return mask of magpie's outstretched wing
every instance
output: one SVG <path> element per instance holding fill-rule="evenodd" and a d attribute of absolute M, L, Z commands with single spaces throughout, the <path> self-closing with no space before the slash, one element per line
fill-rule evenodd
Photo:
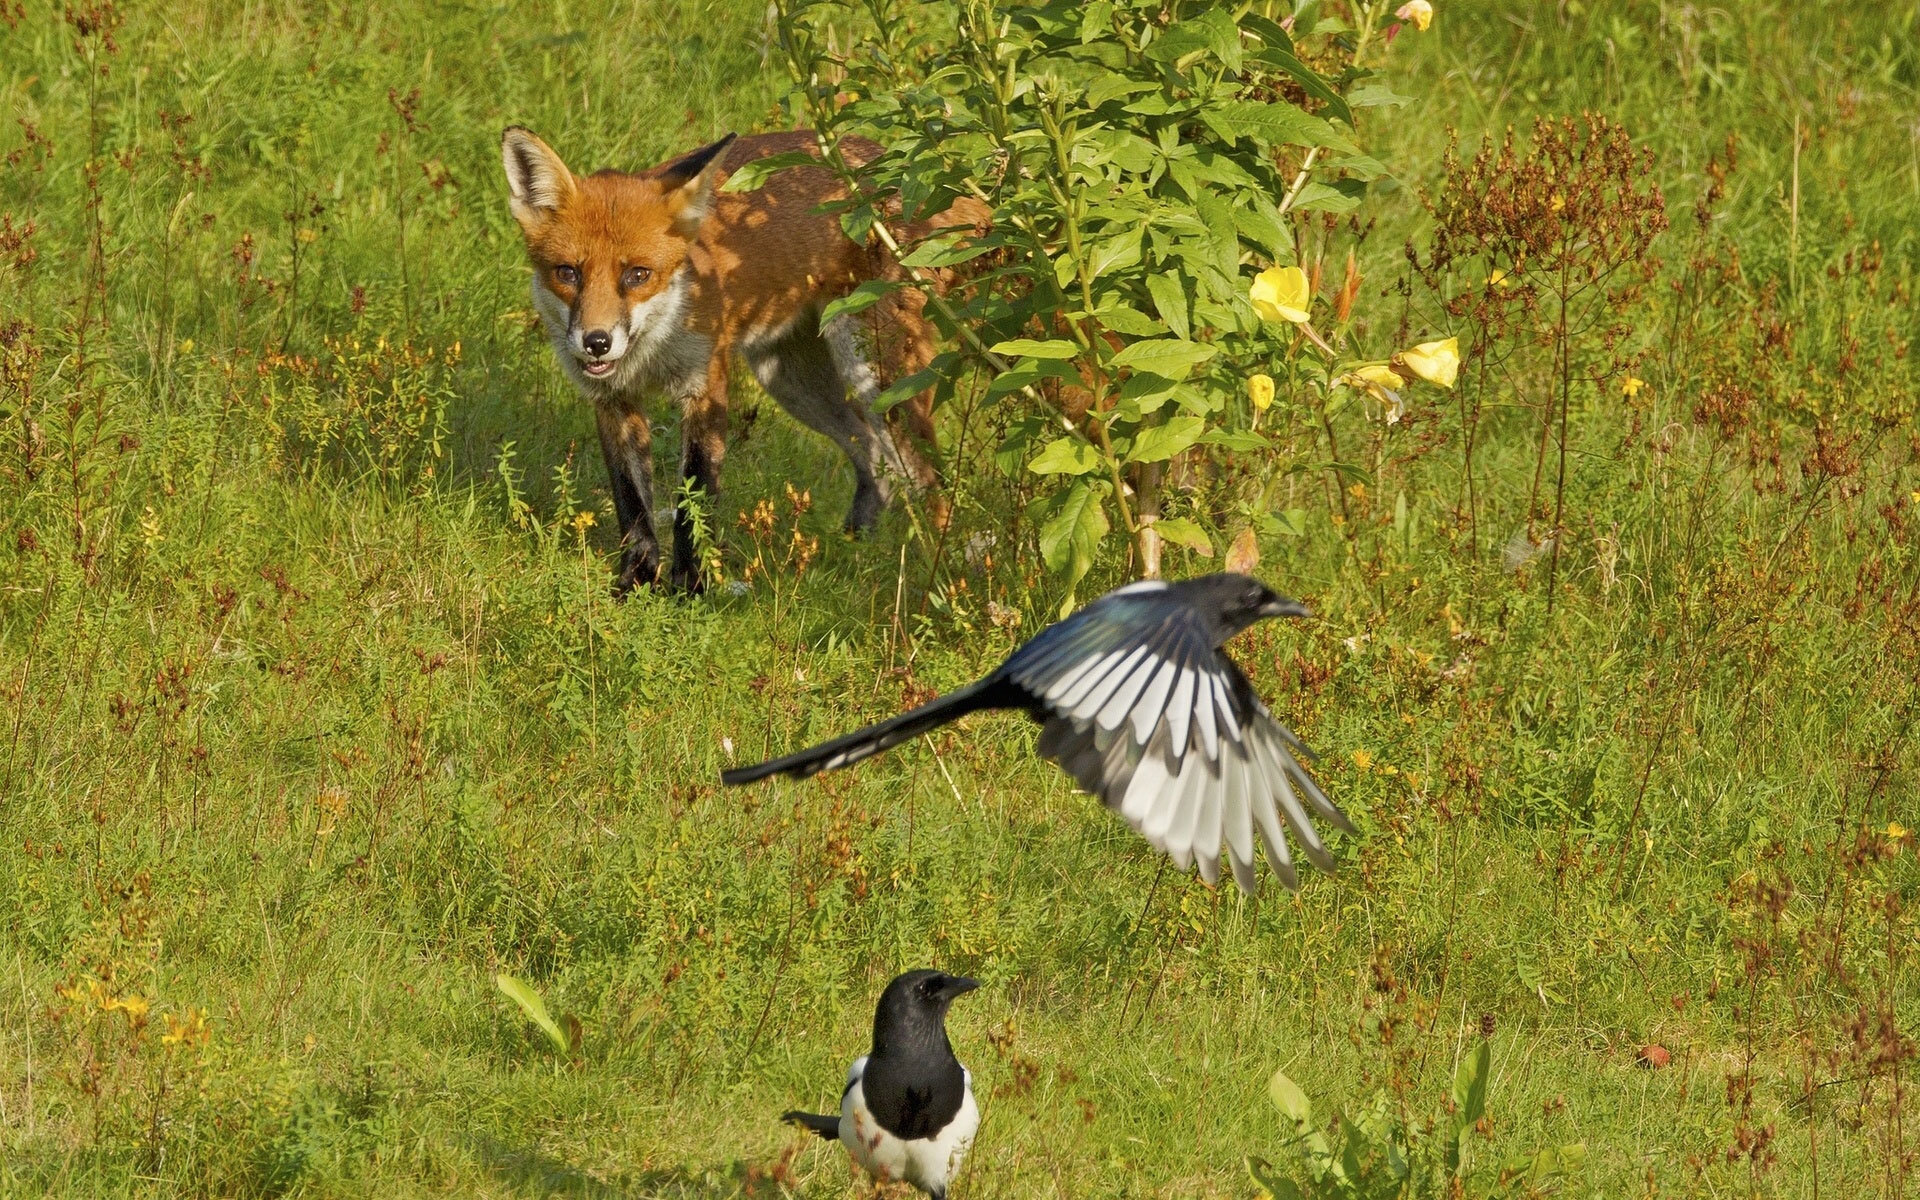
<path fill-rule="evenodd" d="M 1296 755 L 1312 755 L 1264 706 L 1239 668 L 1214 643 L 1213 631 L 1201 612 L 1169 595 L 1165 585 L 1144 582 L 1111 593 L 1022 646 L 994 675 L 1023 691 L 1043 726 L 1037 748 L 1183 868 L 1196 861 L 1204 878 L 1216 883 L 1223 847 L 1242 890 L 1255 891 L 1255 841 L 1260 842 L 1271 869 L 1290 890 L 1299 884 L 1284 830 L 1291 831 L 1311 864 L 1329 871 L 1334 863 L 1308 817 L 1307 805 L 1336 827 L 1352 833 L 1352 825 L 1305 771 Z"/>

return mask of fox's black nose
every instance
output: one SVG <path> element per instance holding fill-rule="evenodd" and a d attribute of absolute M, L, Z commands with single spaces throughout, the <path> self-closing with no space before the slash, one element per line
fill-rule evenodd
<path fill-rule="evenodd" d="M 597 330 L 585 334 L 583 340 L 584 346 L 588 353 L 596 357 L 603 356 L 609 352 L 613 343 L 609 331 Z"/>

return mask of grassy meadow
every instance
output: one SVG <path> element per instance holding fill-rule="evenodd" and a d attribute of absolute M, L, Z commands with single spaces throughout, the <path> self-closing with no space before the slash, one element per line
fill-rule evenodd
<path fill-rule="evenodd" d="M 1339 844 L 1341 871 L 1252 901 L 1181 875 L 1033 753 L 1025 720 L 989 715 L 827 779 L 722 791 L 718 771 L 879 717 L 976 676 L 1051 618 L 1062 600 L 1020 519 L 1027 483 L 993 464 L 997 410 L 946 411 L 955 514 L 946 535 L 899 506 L 866 541 L 837 532 L 853 482 L 840 454 L 738 379 L 724 491 L 711 518 L 728 581 L 702 598 L 610 597 L 613 515 L 592 426 L 536 327 L 496 149 L 503 124 L 532 126 L 577 168 L 645 165 L 729 131 L 771 127 L 784 86 L 758 0 L 461 5 L 182 2 L 93 8 L 0 3 L 0 1194 L 73 1196 L 843 1197 L 855 1189 L 843 1152 L 778 1124 L 783 1109 L 832 1107 L 886 978 L 924 964 L 980 976 L 950 1024 L 985 1120 L 956 1197 L 1252 1197 L 1244 1155 L 1292 1162 L 1266 1081 L 1283 1068 L 1326 1117 L 1382 1104 L 1423 1129 L 1477 1038 L 1492 1041 L 1489 1117 L 1468 1139 L 1469 1195 L 1503 1194 L 1498 1165 L 1550 1146 L 1584 1145 L 1558 1196 L 1901 1197 L 1916 1187 L 1920 924 L 1920 428 L 1920 9 L 1883 3 L 1441 0 L 1430 31 L 1401 30 L 1387 81 L 1413 103 L 1362 111 L 1363 142 L 1392 172 L 1358 263 L 1376 322 L 1468 335 L 1407 264 L 1433 238 L 1449 143 L 1590 109 L 1621 123 L 1649 156 L 1671 227 L 1637 251 L 1638 284 L 1610 311 L 1625 369 L 1571 391 L 1563 544 L 1543 553 L 1525 535 L 1552 376 L 1536 347 L 1518 346 L 1453 394 L 1418 390 L 1404 422 L 1273 412 L 1302 455 L 1337 436 L 1348 468 L 1291 475 L 1300 529 L 1260 541 L 1260 574 L 1322 616 L 1253 630 L 1232 648 L 1270 704 L 1324 755 L 1320 775 L 1363 832 Z M 493 983 L 505 971 L 536 987 L 573 1044 L 559 1054 Z M 661 410 L 656 471 L 671 480 L 678 437 Z M 1123 579 L 1117 539 L 1080 594 Z M 1170 574 L 1219 567 L 1174 548 Z"/>

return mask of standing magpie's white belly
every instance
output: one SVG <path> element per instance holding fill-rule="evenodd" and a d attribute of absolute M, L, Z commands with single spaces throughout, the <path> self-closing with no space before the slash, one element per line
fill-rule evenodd
<path fill-rule="evenodd" d="M 884 1129 L 867 1109 L 860 1077 L 867 1061 L 863 1056 L 853 1064 L 843 1099 L 839 1136 L 855 1161 L 877 1179 L 905 1181 L 935 1196 L 944 1196 L 949 1181 L 957 1172 L 979 1126 L 979 1112 L 971 1090 L 971 1074 L 963 1071 L 965 1083 L 961 1107 L 950 1122 L 932 1138 L 902 1139 Z"/>

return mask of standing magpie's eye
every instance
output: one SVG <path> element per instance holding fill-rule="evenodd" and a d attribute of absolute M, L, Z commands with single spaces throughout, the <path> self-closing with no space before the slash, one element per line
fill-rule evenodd
<path fill-rule="evenodd" d="M 630 266 L 624 271 L 621 278 L 621 286 L 622 290 L 630 291 L 641 287 L 651 278 L 652 272 L 649 268 L 642 266 Z"/>
<path fill-rule="evenodd" d="M 574 266 L 569 264 L 561 264 L 552 268 L 552 275 L 555 281 L 561 285 L 570 288 L 579 286 L 580 276 L 578 269 Z"/>

